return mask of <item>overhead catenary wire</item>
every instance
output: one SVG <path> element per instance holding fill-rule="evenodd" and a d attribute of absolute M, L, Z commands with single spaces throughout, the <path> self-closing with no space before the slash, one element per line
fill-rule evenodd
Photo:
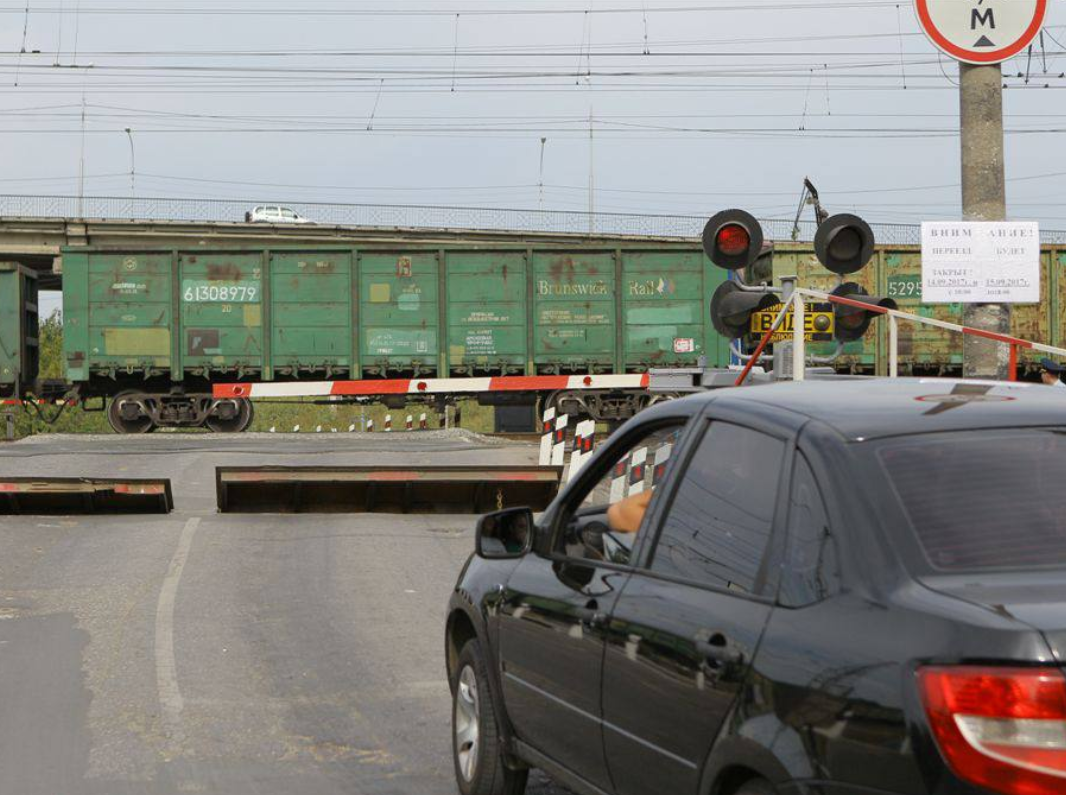
<path fill-rule="evenodd" d="M 281 6 L 274 6 L 260 1 L 250 5 L 180 6 L 109 5 L 83 7 L 81 14 L 100 16 L 188 16 L 293 17 L 449 17 L 457 13 L 473 17 L 544 16 L 569 16 L 578 14 L 615 15 L 642 14 L 642 8 L 630 6 L 605 6 L 588 10 L 562 7 L 468 7 L 455 9 L 386 7 L 370 8 L 294 6 L 287 2 Z M 729 0 L 721 3 L 702 3 L 698 5 L 668 5 L 653 7 L 656 14 L 696 14 L 738 12 L 767 12 L 827 10 L 868 10 L 893 7 L 895 0 L 769 0 L 765 2 L 750 0 L 744 4 Z M 59 6 L 38 6 L 34 11 L 38 14 L 58 14 Z M 9 5 L 0 5 L 0 14 L 19 13 L 21 8 Z"/>
<path fill-rule="evenodd" d="M 207 168 L 173 175 L 174 166 L 153 163 L 153 153 L 188 142 L 209 152 L 227 136 L 290 136 L 327 151 L 334 146 L 324 136 L 455 141 L 534 141 L 550 135 L 564 150 L 572 139 L 592 135 L 620 151 L 627 143 L 716 140 L 745 143 L 753 152 L 795 141 L 797 155 L 820 150 L 802 141 L 884 141 L 888 152 L 921 152 L 929 145 L 945 152 L 957 133 L 955 113 L 932 113 L 932 98 L 953 90 L 941 69 L 940 57 L 916 31 L 903 28 L 900 3 L 779 0 L 631 1 L 597 0 L 596 5 L 508 1 L 334 3 L 309 1 L 303 7 L 271 0 L 182 3 L 163 0 L 77 0 L 90 16 L 121 15 L 140 25 L 149 17 L 235 16 L 234 25 L 265 16 L 322 18 L 363 16 L 370 30 L 372 18 L 426 16 L 425 30 L 439 30 L 440 36 L 400 38 L 354 36 L 336 48 L 303 32 L 315 22 L 291 19 L 297 45 L 259 46 L 253 37 L 240 50 L 216 46 L 188 47 L 146 34 L 146 46 L 109 47 L 99 38 L 78 56 L 75 7 L 75 56 L 59 70 L 48 56 L 25 55 L 19 90 L 57 96 L 55 106 L 0 97 L 0 104 L 38 105 L 42 110 L 16 109 L 0 114 L 0 136 L 65 136 L 78 125 L 78 108 L 60 104 L 76 80 L 86 80 L 86 135 L 92 139 L 93 160 L 116 147 L 100 142 L 134 126 L 145 137 L 146 163 L 136 173 L 148 190 L 166 194 L 210 188 L 222 192 L 250 184 L 216 178 Z M 344 169 L 318 186 L 278 174 L 284 190 L 386 196 L 426 190 L 469 196 L 522 196 L 539 206 L 573 203 L 584 186 L 551 184 L 541 174 L 535 186 L 489 180 L 497 185 L 403 187 L 343 184 L 350 174 Z M 767 208 L 787 213 L 771 189 L 677 191 L 654 181 L 609 187 L 610 175 L 596 181 L 597 208 L 653 203 L 698 206 L 700 200 L 767 194 Z M 1005 71 L 1008 88 L 1027 98 L 1011 110 L 1009 135 L 1054 140 L 1066 127 L 1052 101 L 1031 93 L 1044 81 L 1057 91 L 1063 82 L 1053 74 L 1041 81 L 1013 77 L 1018 61 Z M 568 34 L 535 45 L 526 37 L 468 36 L 463 13 L 486 18 L 561 13 L 570 20 L 544 22 Z M 802 27 L 751 26 L 752 34 L 735 35 L 730 17 L 706 16 L 715 26 L 701 26 L 696 13 L 721 15 L 755 8 L 773 15 L 819 10 L 827 18 L 852 20 L 812 34 Z M 615 41 L 595 41 L 585 33 L 575 48 L 576 28 L 592 24 L 589 12 L 632 16 L 615 29 Z M 885 201 L 854 179 L 855 198 L 886 213 L 899 209 L 955 207 L 951 204 Z M 552 113 L 549 101 L 565 102 L 575 89 L 596 97 L 595 124 L 575 112 Z M 913 187 L 895 186 L 901 197 L 941 198 L 935 177 Z M 523 114 L 477 112 L 516 94 L 527 97 Z M 71 2 L 34 0 L 33 13 L 71 12 Z M 825 89 L 825 111 L 808 100 L 816 79 Z M 0 54 L 0 71 L 10 72 L 18 53 Z M 655 16 L 657 35 L 653 53 L 648 34 L 648 15 Z M 446 110 L 432 97 L 442 93 L 458 95 Z M 85 175 L 95 185 L 110 184 L 111 176 Z M 632 113 L 615 113 L 625 98 L 631 98 Z M 1050 63 L 1066 54 L 1061 46 L 1047 53 Z M 17 13 L 23 7 L 10 2 L 0 12 Z M 258 107 L 259 97 L 271 97 L 273 107 Z M 424 103 L 428 113 L 411 112 L 414 102 Z M 179 100 L 186 103 L 177 113 L 166 106 Z M 799 91 L 805 91 L 804 112 L 800 115 Z M 687 105 L 695 114 L 669 112 Z M 674 37 L 659 36 L 673 24 Z M 516 20 L 511 27 L 536 27 Z M 775 112 L 758 113 L 759 103 Z M 323 112 L 331 102 L 339 112 Z"/>

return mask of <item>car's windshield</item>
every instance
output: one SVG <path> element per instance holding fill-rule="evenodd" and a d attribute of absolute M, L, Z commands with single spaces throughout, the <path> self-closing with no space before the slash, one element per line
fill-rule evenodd
<path fill-rule="evenodd" d="M 1019 569 L 1035 567 L 1066 568 L 1066 432 L 1037 430 L 1031 431 L 957 433 L 887 442 L 878 448 L 877 457 L 930 565 L 938 570 L 956 572 L 991 569 Z"/>

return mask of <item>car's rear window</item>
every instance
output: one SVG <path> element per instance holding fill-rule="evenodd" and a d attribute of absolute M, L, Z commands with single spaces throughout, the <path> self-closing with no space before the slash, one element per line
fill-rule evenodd
<path fill-rule="evenodd" d="M 1059 432 L 1037 431 L 1021 433 L 949 434 L 929 439 L 887 443 L 877 453 L 930 565 L 940 570 L 961 571 L 997 568 L 1066 567 L 1066 436 Z"/>

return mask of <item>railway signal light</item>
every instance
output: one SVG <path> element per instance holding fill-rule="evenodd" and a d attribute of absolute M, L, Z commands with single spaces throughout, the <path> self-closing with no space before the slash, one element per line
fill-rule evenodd
<path fill-rule="evenodd" d="M 841 342 L 849 342 L 861 339 L 865 334 L 873 320 L 882 313 L 866 309 L 859 305 L 834 303 L 835 329 L 835 338 Z M 846 282 L 834 290 L 832 295 L 850 300 L 866 306 L 893 309 L 898 309 L 896 301 L 890 298 L 869 295 L 865 289 L 853 282 Z"/>
<path fill-rule="evenodd" d="M 875 245 L 875 239 L 872 229 L 863 219 L 851 214 L 837 214 L 821 223 L 815 235 L 815 252 L 818 259 L 827 269 L 839 275 L 855 273 L 865 267 L 873 256 Z"/>
<path fill-rule="evenodd" d="M 716 265 L 728 270 L 739 270 L 753 265 L 763 253 L 764 234 L 760 224 L 751 214 L 742 210 L 735 209 L 719 212 L 708 221 L 703 232 L 703 248 L 709 259 Z"/>
<path fill-rule="evenodd" d="M 780 302 L 779 297 L 772 293 L 744 291 L 735 282 L 727 281 L 720 285 L 713 295 L 711 303 L 711 316 L 712 324 L 718 333 L 728 339 L 735 339 L 749 334 L 752 315 Z"/>

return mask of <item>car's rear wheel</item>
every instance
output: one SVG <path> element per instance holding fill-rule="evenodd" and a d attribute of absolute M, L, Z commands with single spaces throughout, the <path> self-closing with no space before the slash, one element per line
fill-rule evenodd
<path fill-rule="evenodd" d="M 514 770 L 507 767 L 504 761 L 498 727 L 497 709 L 488 685 L 486 668 L 478 642 L 472 639 L 462 648 L 455 671 L 453 684 L 453 755 L 456 779 L 462 795 L 522 795 L 526 787 L 529 770 Z"/>

